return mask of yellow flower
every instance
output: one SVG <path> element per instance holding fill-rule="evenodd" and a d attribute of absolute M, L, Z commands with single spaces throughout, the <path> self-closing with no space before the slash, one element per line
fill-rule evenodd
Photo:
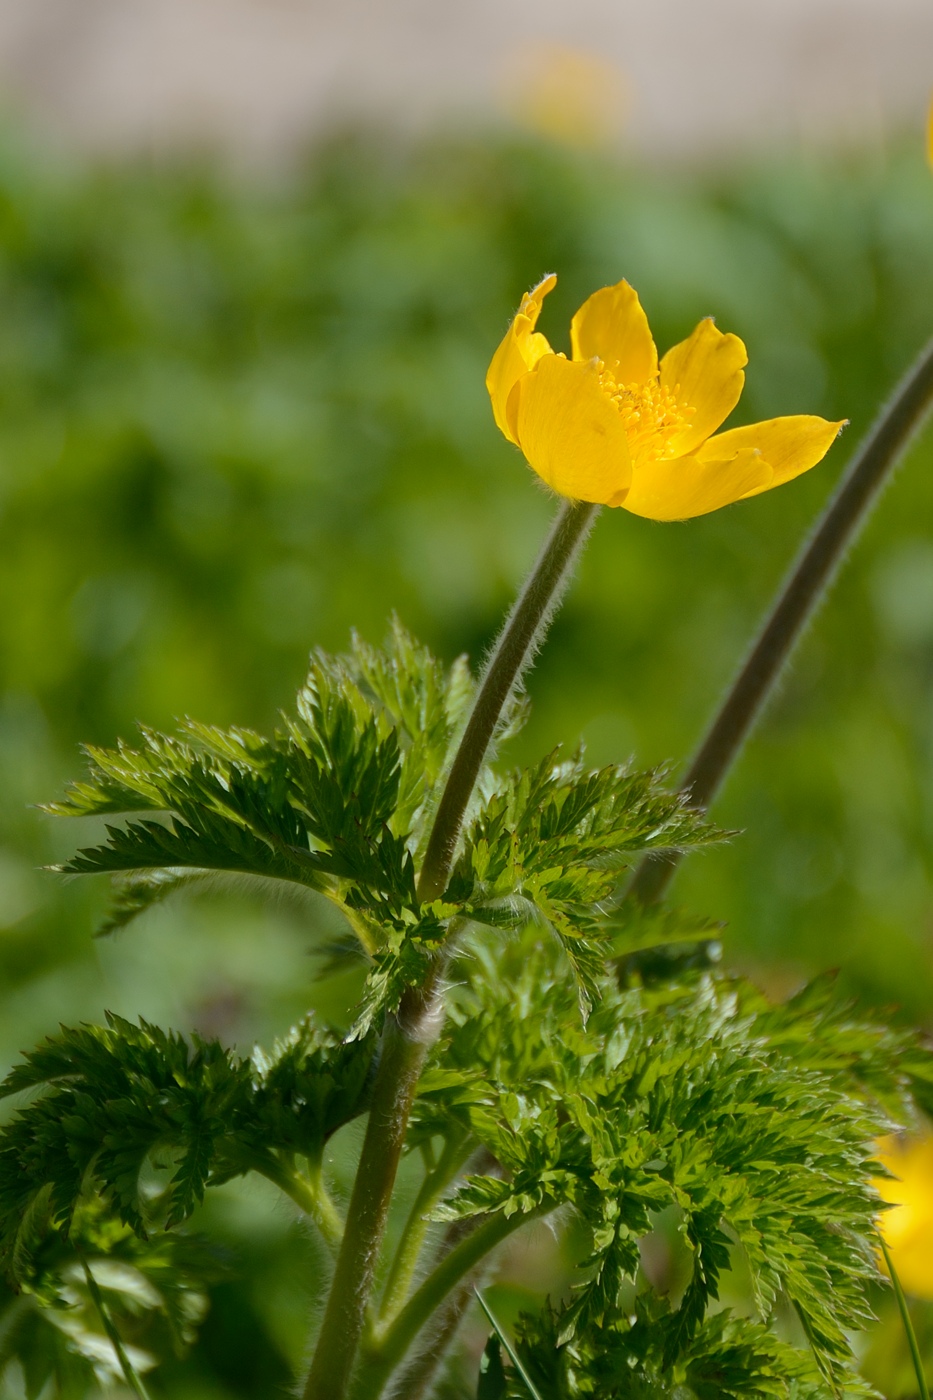
<path fill-rule="evenodd" d="M 509 440 L 520 447 L 532 468 L 554 491 L 569 498 L 618 507 L 655 520 L 676 520 L 701 515 L 791 480 L 821 461 L 843 425 L 812 416 L 783 417 L 713 435 L 738 402 L 744 384 L 745 346 L 737 336 L 720 332 L 709 317 L 660 360 L 638 295 L 626 281 L 595 292 L 576 313 L 571 324 L 572 359 L 555 353 L 545 337 L 535 329 L 544 296 L 553 289 L 557 278 L 550 274 L 528 293 L 491 362 L 486 381 L 497 425 Z"/>
<path fill-rule="evenodd" d="M 876 1180 L 874 1184 L 885 1201 L 894 1203 L 893 1208 L 881 1213 L 880 1226 L 899 1278 L 905 1290 L 915 1297 L 933 1299 L 933 1133 L 914 1139 L 888 1138 L 879 1143 L 877 1157 L 896 1179 Z"/>

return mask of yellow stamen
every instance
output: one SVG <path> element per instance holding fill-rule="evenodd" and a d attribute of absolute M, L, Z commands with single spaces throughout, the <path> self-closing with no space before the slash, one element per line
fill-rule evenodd
<path fill-rule="evenodd" d="M 678 385 L 672 390 L 662 386 L 656 377 L 642 383 L 619 384 L 608 367 L 600 363 L 599 376 L 600 386 L 614 404 L 622 417 L 628 440 L 633 467 L 647 461 L 669 460 L 674 454 L 674 440 L 696 410 L 677 401 Z"/>

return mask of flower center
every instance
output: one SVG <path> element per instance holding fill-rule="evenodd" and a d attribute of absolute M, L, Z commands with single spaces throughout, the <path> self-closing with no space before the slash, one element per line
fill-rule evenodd
<path fill-rule="evenodd" d="M 657 377 L 643 383 L 620 384 L 603 363 L 599 371 L 599 385 L 615 405 L 621 415 L 627 436 L 633 465 L 637 466 L 650 461 L 667 460 L 675 455 L 675 439 L 696 411 L 678 402 L 676 392 L 661 385 Z"/>

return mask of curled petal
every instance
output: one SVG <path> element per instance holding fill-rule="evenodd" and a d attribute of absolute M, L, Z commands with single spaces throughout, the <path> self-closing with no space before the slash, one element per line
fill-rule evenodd
<path fill-rule="evenodd" d="M 724 460 L 700 460 L 698 455 L 690 455 L 641 467 L 635 473 L 630 491 L 621 504 L 632 513 L 659 521 L 683 520 L 711 512 L 744 497 L 767 489 L 772 483 L 772 469 L 755 449 L 745 449 Z"/>
<path fill-rule="evenodd" d="M 549 274 L 523 297 L 519 310 L 494 355 L 487 372 L 486 385 L 492 404 L 495 421 L 501 432 L 514 443 L 518 443 L 508 421 L 507 407 L 509 396 L 517 381 L 533 367 L 543 356 L 554 353 L 545 337 L 535 331 L 543 300 L 556 284 L 556 275 Z"/>
<path fill-rule="evenodd" d="M 660 363 L 661 385 L 674 394 L 680 407 L 692 410 L 683 428 L 671 442 L 672 449 L 679 454 L 692 453 L 718 428 L 738 402 L 744 383 L 743 367 L 748 363 L 744 342 L 736 335 L 720 333 L 711 318 L 705 318 L 688 338 L 668 351 Z"/>
<path fill-rule="evenodd" d="M 695 454 L 702 461 L 726 458 L 746 449 L 756 449 L 771 468 L 773 475 L 769 484 L 745 493 L 750 496 L 792 480 L 821 461 L 846 422 L 830 422 L 813 415 L 796 415 L 777 418 L 730 430 L 709 439 Z"/>
<path fill-rule="evenodd" d="M 595 364 L 569 361 L 554 354 L 540 360 L 534 370 L 519 381 L 509 407 L 522 451 L 532 468 L 555 492 L 572 499 L 604 504 L 615 503 L 629 488 L 632 472 L 626 433 L 617 409 L 601 388 Z"/>
<path fill-rule="evenodd" d="M 588 360 L 595 357 L 603 361 L 619 384 L 643 383 L 655 376 L 658 370 L 658 356 L 647 318 L 634 289 L 624 280 L 614 286 L 606 287 L 592 294 L 574 316 L 571 325 L 572 356 L 574 360 Z"/>

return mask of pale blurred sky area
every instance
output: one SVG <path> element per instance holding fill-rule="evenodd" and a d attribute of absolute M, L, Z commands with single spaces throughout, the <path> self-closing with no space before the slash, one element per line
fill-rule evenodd
<path fill-rule="evenodd" d="M 335 123 L 364 118 L 409 129 L 454 122 L 516 121 L 574 143 L 620 143 L 638 157 L 690 157 L 786 143 L 863 142 L 898 127 L 921 126 L 933 84 L 933 0 L 53 0 L 0 0 L 0 104 L 58 144 L 114 152 L 219 145 L 238 158 L 261 163 L 283 157 Z"/>

